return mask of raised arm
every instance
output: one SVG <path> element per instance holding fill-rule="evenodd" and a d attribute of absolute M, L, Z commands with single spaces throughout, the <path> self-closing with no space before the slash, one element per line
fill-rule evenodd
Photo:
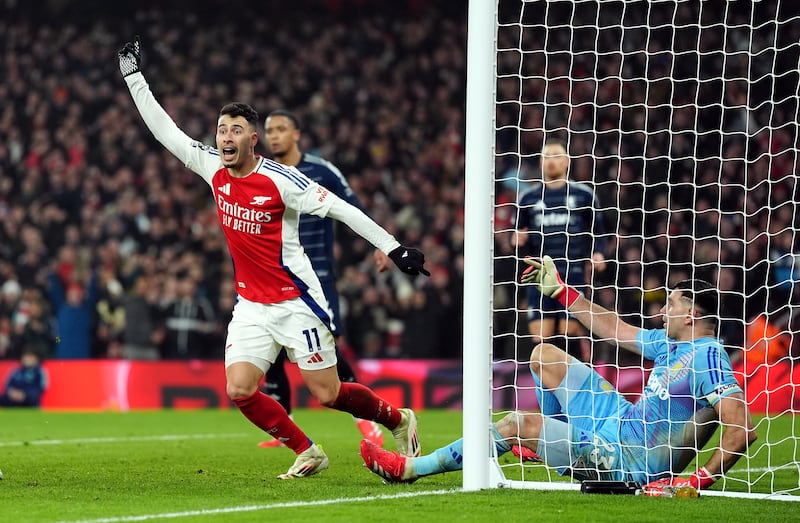
<path fill-rule="evenodd" d="M 530 283 L 537 286 L 542 294 L 557 300 L 565 306 L 569 312 L 597 338 L 608 341 L 637 354 L 642 354 L 636 341 L 640 329 L 623 321 L 616 312 L 611 311 L 591 302 L 577 291 L 563 282 L 557 270 L 553 261 L 548 255 L 542 259 L 524 258 L 525 263 L 531 266 L 523 274 L 521 283 Z"/>
<path fill-rule="evenodd" d="M 211 148 L 200 143 L 187 136 L 175 123 L 165 110 L 159 104 L 152 93 L 148 84 L 140 70 L 141 64 L 141 45 L 138 36 L 131 43 L 127 43 L 118 53 L 120 70 L 122 74 L 137 108 L 147 127 L 158 141 L 189 168 L 209 181 L 211 176 L 221 165 L 218 154 Z"/>

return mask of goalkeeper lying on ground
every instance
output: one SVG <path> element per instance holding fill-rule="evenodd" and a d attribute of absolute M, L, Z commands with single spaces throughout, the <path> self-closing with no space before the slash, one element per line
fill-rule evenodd
<path fill-rule="evenodd" d="M 757 437 L 742 391 L 734 377 L 728 356 L 716 334 L 719 292 L 704 280 L 682 281 L 672 290 L 662 310 L 664 329 L 643 330 L 623 322 L 617 314 L 594 304 L 563 282 L 551 258 L 524 260 L 530 267 L 523 273 L 522 282 L 536 285 L 542 293 L 559 301 L 600 340 L 617 339 L 617 345 L 653 361 L 653 370 L 638 402 L 630 403 L 593 369 L 551 344 L 538 344 L 533 350 L 530 363 L 541 413 L 512 412 L 493 426 L 496 451 L 501 456 L 519 442 L 526 459 L 539 459 L 578 480 L 599 479 L 690 485 L 705 490 L 733 466 Z M 461 438 L 427 456 L 410 458 L 385 450 L 365 440 L 361 444 L 361 454 L 368 468 L 388 481 L 401 482 L 462 468 L 463 444 Z M 718 422 L 724 426 L 721 443 L 708 461 L 688 478 L 677 477 L 715 431 Z"/>

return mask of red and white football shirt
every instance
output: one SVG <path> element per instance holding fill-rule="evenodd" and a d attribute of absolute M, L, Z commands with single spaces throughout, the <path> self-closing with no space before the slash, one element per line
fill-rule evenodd
<path fill-rule="evenodd" d="M 400 246 L 396 239 L 355 207 L 337 197 L 293 167 L 282 165 L 261 157 L 254 171 L 245 177 L 234 178 L 222 164 L 217 150 L 196 141 L 185 134 L 158 103 L 141 72 L 124 77 L 133 99 L 143 119 L 155 138 L 190 169 L 202 177 L 212 189 L 219 217 L 234 262 L 237 293 L 249 301 L 260 303 L 275 303 L 300 297 L 313 308 L 319 306 L 327 311 L 327 305 L 318 279 L 299 241 L 298 226 L 300 213 L 308 213 L 323 217 L 329 216 L 345 223 L 385 254 Z"/>

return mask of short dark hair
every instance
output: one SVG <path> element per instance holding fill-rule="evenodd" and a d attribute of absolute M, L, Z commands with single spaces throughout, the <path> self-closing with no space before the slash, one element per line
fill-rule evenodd
<path fill-rule="evenodd" d="M 256 110 L 249 105 L 241 102 L 234 102 L 224 105 L 220 111 L 219 116 L 227 115 L 234 118 L 237 117 L 244 117 L 253 128 L 256 128 L 259 120 L 259 116 Z"/>
<path fill-rule="evenodd" d="M 274 116 L 281 116 L 285 117 L 290 120 L 292 124 L 296 129 L 300 130 L 301 128 L 300 122 L 298 117 L 292 112 L 288 110 L 284 109 L 276 109 L 269 113 L 265 120 L 265 127 L 266 125 L 266 120 Z"/>
<path fill-rule="evenodd" d="M 557 145 L 562 147 L 567 152 L 567 142 L 566 140 L 556 136 L 553 137 L 550 137 L 546 139 L 544 143 L 543 148 L 552 145 Z"/>
<path fill-rule="evenodd" d="M 719 307 L 720 302 L 718 290 L 710 283 L 701 279 L 680 280 L 673 289 L 681 292 L 681 297 L 691 300 L 698 313 L 706 320 L 712 323 L 716 329 L 718 321 Z"/>

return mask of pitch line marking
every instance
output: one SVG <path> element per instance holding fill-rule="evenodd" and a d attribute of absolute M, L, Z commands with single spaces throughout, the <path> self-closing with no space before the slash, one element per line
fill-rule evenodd
<path fill-rule="evenodd" d="M 791 472 L 799 470 L 798 464 L 785 464 L 783 465 L 768 467 L 755 467 L 736 469 L 726 472 L 726 475 L 744 475 L 750 473 L 772 472 L 787 471 Z"/>
<path fill-rule="evenodd" d="M 308 501 L 284 502 L 279 503 L 211 509 L 132 516 L 124 516 L 72 521 L 63 521 L 58 523 L 121 523 L 145 521 L 161 519 L 174 519 L 188 517 L 236 513 L 257 511 L 280 508 L 287 508 L 330 505 L 381 500 L 388 500 L 424 496 L 433 496 L 457 493 L 459 489 L 410 492 L 389 495 L 367 496 L 348 498 L 337 498 L 324 500 Z"/>
<path fill-rule="evenodd" d="M 242 433 L 221 433 L 217 434 L 184 434 L 145 436 L 115 437 L 79 438 L 69 439 L 37 440 L 25 441 L 16 441 L 0 442 L 0 447 L 5 447 L 35 445 L 60 445 L 94 443 L 119 443 L 143 441 L 173 441 L 193 439 L 210 439 L 227 438 L 252 437 L 252 434 Z"/>

